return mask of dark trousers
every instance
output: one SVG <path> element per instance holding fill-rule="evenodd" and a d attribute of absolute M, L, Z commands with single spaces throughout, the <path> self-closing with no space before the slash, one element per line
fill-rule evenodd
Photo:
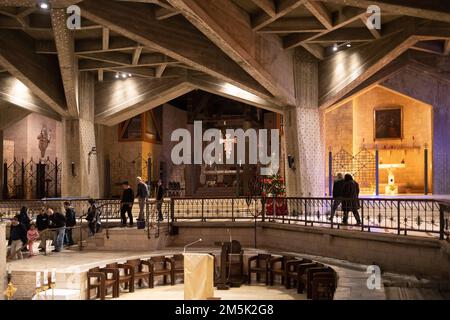
<path fill-rule="evenodd" d="M 164 219 L 162 209 L 163 200 L 159 200 L 158 199 L 157 204 L 158 220 L 161 221 L 165 220 Z"/>
<path fill-rule="evenodd" d="M 127 214 L 130 221 L 130 225 L 134 224 L 133 223 L 132 206 L 131 206 L 127 204 L 123 204 L 121 208 L 121 216 L 122 224 L 125 225 L 126 225 L 127 221 Z"/>
<path fill-rule="evenodd" d="M 358 224 L 362 223 L 361 222 L 360 216 L 358 210 L 356 209 L 352 210 L 351 210 Z M 349 222 L 348 221 L 349 211 L 344 211 L 343 223 L 345 224 Z"/>
<path fill-rule="evenodd" d="M 65 237 L 64 241 L 65 245 L 69 245 L 70 246 L 74 245 L 73 236 L 72 238 L 72 233 L 73 229 L 69 227 L 67 229 L 66 227 Z"/>
<path fill-rule="evenodd" d="M 334 219 L 335 213 L 335 212 L 341 203 L 343 201 L 339 199 L 333 199 L 332 209 L 331 210 L 331 214 L 329 219 L 332 220 Z"/>
<path fill-rule="evenodd" d="M 88 225 L 89 229 L 89 233 L 91 237 L 92 236 L 99 232 L 101 228 L 101 225 L 99 223 L 90 221 Z"/>

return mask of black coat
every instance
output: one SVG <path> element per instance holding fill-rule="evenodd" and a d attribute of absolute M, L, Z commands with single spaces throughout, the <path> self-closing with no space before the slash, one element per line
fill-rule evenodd
<path fill-rule="evenodd" d="M 135 199 L 133 190 L 130 188 L 126 188 L 128 189 L 123 190 L 121 201 L 123 204 L 127 204 L 131 205 L 134 203 L 134 199 Z"/>
<path fill-rule="evenodd" d="M 345 181 L 343 180 L 336 180 L 333 185 L 333 198 L 342 198 L 344 193 L 344 189 Z"/>
<path fill-rule="evenodd" d="M 70 207 L 66 209 L 66 217 L 65 215 L 66 222 L 66 226 L 68 227 L 72 227 L 76 225 L 76 214 L 74 208 Z"/>
<path fill-rule="evenodd" d="M 149 193 L 147 185 L 143 183 L 138 183 L 137 190 L 137 197 L 142 199 L 143 198 L 147 198 L 149 197 Z"/>
<path fill-rule="evenodd" d="M 19 222 L 24 226 L 26 230 L 29 230 L 31 221 L 27 213 L 27 210 L 21 210 L 20 214 L 19 215 Z"/>
<path fill-rule="evenodd" d="M 359 200 L 358 201 L 360 191 L 359 186 L 359 185 L 356 181 L 352 180 L 348 181 L 345 181 L 343 191 L 343 198 L 348 199 L 355 199 L 353 200 L 347 200 L 343 201 L 342 208 L 345 211 L 351 211 L 360 209 L 360 205 Z"/>
<path fill-rule="evenodd" d="M 38 230 L 38 231 L 42 231 L 49 228 L 49 218 L 47 214 L 39 214 L 36 219 L 36 226 Z"/>
<path fill-rule="evenodd" d="M 50 227 L 53 228 L 62 228 L 66 226 L 66 220 L 64 215 L 58 212 L 53 212 L 55 213 L 51 216 L 50 217 Z"/>
<path fill-rule="evenodd" d="M 17 240 L 21 240 L 25 246 L 26 242 L 27 244 L 27 232 L 24 225 L 20 223 L 19 224 L 15 226 L 13 225 L 11 225 L 10 230 L 10 238 L 8 244 L 11 245 L 11 242 Z"/>
<path fill-rule="evenodd" d="M 162 185 L 157 187 L 156 198 L 158 200 L 163 200 L 165 194 L 165 190 L 163 186 Z"/>

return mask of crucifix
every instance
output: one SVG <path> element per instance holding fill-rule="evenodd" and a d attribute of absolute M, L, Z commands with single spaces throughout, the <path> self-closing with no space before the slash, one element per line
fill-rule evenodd
<path fill-rule="evenodd" d="M 233 150 L 233 144 L 237 144 L 236 138 L 235 137 L 231 138 L 231 134 L 226 134 L 225 137 L 225 139 L 220 139 L 220 144 L 224 144 L 224 148 L 226 156 L 226 159 L 230 159 L 231 158 L 231 154 Z"/>

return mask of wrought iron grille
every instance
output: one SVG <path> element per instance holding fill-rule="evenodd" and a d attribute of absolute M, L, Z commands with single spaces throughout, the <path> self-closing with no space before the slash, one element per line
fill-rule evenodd
<path fill-rule="evenodd" d="M 15 159 L 10 163 L 4 162 L 5 181 L 7 182 L 4 186 L 2 191 L 4 199 L 31 199 L 52 198 L 61 197 L 62 162 L 60 162 L 56 158 L 53 162 L 51 159 L 47 158 L 48 159 L 36 161 L 32 159 L 29 161 Z"/>
<path fill-rule="evenodd" d="M 332 157 L 332 173 L 334 177 L 338 172 L 345 173 L 350 173 L 359 184 L 361 192 L 368 193 L 374 193 L 376 188 L 376 164 L 375 155 L 366 149 L 362 149 L 358 154 L 354 155 L 342 149 Z"/>

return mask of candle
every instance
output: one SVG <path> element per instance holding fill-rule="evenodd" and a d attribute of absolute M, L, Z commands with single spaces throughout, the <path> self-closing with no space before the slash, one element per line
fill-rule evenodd
<path fill-rule="evenodd" d="M 53 269 L 51 275 L 51 283 L 54 284 L 56 283 L 56 269 Z"/>
<path fill-rule="evenodd" d="M 43 282 L 44 286 L 47 286 L 48 284 L 48 270 L 46 270 L 48 269 L 44 270 L 43 278 Z"/>
<path fill-rule="evenodd" d="M 36 272 L 36 288 L 40 288 L 41 286 L 41 272 Z"/>

